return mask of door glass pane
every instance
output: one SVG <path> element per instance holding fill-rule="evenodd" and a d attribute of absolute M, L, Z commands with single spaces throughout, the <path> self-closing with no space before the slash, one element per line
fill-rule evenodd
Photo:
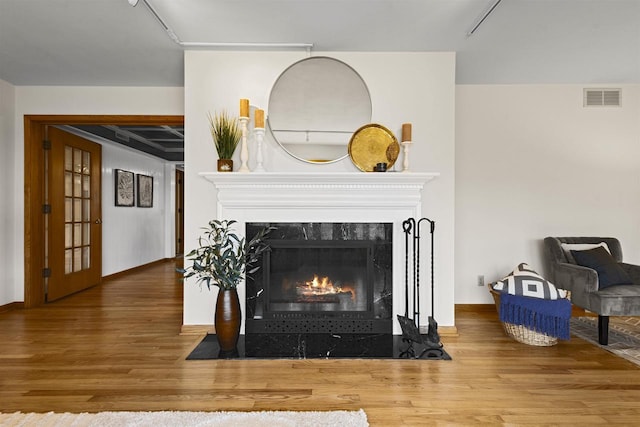
<path fill-rule="evenodd" d="M 82 193 L 82 189 L 81 187 L 82 183 L 82 179 L 80 174 L 74 174 L 73 178 L 74 182 L 73 196 L 76 197 L 81 197 Z"/>
<path fill-rule="evenodd" d="M 82 244 L 85 245 L 89 245 L 90 243 L 90 223 L 83 223 L 83 235 Z"/>
<path fill-rule="evenodd" d="M 71 248 L 73 245 L 73 231 L 72 224 L 65 224 L 65 248 Z"/>
<path fill-rule="evenodd" d="M 82 201 L 83 205 L 83 221 L 90 221 L 90 200 L 84 200 Z"/>
<path fill-rule="evenodd" d="M 85 151 L 83 151 L 82 169 L 82 173 L 86 174 L 90 174 L 90 153 Z"/>
<path fill-rule="evenodd" d="M 73 250 L 71 249 L 67 249 L 69 250 L 65 250 L 65 274 L 70 274 L 73 270 L 72 266 L 73 266 L 72 258 Z"/>
<path fill-rule="evenodd" d="M 72 148 L 68 146 L 65 146 L 65 171 L 72 171 L 73 166 L 73 157 L 72 159 L 73 152 Z"/>
<path fill-rule="evenodd" d="M 66 198 L 65 199 L 65 222 L 71 222 L 73 219 L 73 209 L 72 211 L 73 205 L 73 199 L 68 197 Z"/>
<path fill-rule="evenodd" d="M 82 224 L 76 222 L 73 226 L 73 232 L 74 236 L 73 237 L 73 245 L 74 247 L 81 246 L 82 244 L 82 227 L 81 229 Z"/>
<path fill-rule="evenodd" d="M 73 177 L 72 173 L 66 171 L 65 176 L 65 196 L 69 197 L 73 196 Z"/>
<path fill-rule="evenodd" d="M 74 248 L 73 251 L 73 271 L 76 272 L 81 270 L 82 268 L 82 248 Z"/>
<path fill-rule="evenodd" d="M 90 197 L 90 176 L 87 175 L 83 175 L 83 180 L 82 197 L 86 198 Z"/>
<path fill-rule="evenodd" d="M 74 209 L 74 214 L 73 221 L 76 222 L 81 222 L 82 220 L 82 199 L 73 199 Z"/>
<path fill-rule="evenodd" d="M 73 154 L 73 167 L 74 167 L 73 171 L 77 173 L 81 173 L 82 171 L 82 151 L 79 149 L 74 149 Z"/>
<path fill-rule="evenodd" d="M 82 260 L 82 269 L 86 269 L 90 268 L 90 248 L 88 247 L 83 247 L 82 250 L 82 255 L 83 253 Z"/>

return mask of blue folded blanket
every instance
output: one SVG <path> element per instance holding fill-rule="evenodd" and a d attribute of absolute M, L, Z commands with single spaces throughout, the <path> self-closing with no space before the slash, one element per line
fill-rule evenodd
<path fill-rule="evenodd" d="M 499 313 L 500 321 L 523 326 L 529 329 L 554 337 L 565 340 L 570 339 L 570 322 L 572 307 L 571 302 L 567 299 L 563 299 L 551 300 L 500 293 L 500 306 Z"/>

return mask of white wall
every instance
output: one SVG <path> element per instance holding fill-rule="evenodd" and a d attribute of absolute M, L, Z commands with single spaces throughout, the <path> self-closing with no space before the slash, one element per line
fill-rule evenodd
<path fill-rule="evenodd" d="M 414 145 L 411 152 L 411 169 L 417 172 L 440 172 L 442 176 L 426 185 L 422 213 L 436 221 L 436 300 L 443 302 L 436 305 L 436 319 L 443 325 L 454 325 L 453 263 L 454 175 L 455 53 L 374 53 L 333 52 L 315 54 L 335 57 L 352 66 L 363 78 L 371 93 L 373 108 L 373 121 L 384 125 L 399 135 L 402 123 L 412 122 Z M 200 227 L 216 216 L 215 191 L 211 183 L 198 176 L 199 172 L 215 170 L 216 153 L 209 134 L 206 113 L 226 109 L 236 114 L 240 98 L 249 98 L 252 106 L 267 110 L 270 89 L 281 72 L 294 62 L 306 57 L 305 52 L 216 52 L 186 51 L 185 56 L 185 204 L 185 252 L 195 246 Z M 264 154 L 266 171 L 346 171 L 360 173 L 348 159 L 329 165 L 312 165 L 298 161 L 284 153 L 267 133 Z M 184 325 L 213 324 L 213 308 L 215 304 L 215 293 L 188 284 L 185 289 L 184 312 Z M 255 159 L 249 159 L 250 166 L 255 165 Z M 250 152 L 256 151 L 250 143 Z M 429 314 L 425 303 L 423 311 Z"/>
<path fill-rule="evenodd" d="M 12 178 L 16 190 L 15 198 L 15 209 L 8 220 L 14 244 L 11 254 L 0 260 L 0 270 L 7 270 L 15 266 L 15 287 L 14 300 L 22 302 L 24 294 L 24 201 L 22 189 L 24 185 L 24 132 L 23 119 L 24 115 L 48 114 L 69 115 L 182 115 L 184 111 L 184 88 L 126 87 L 77 87 L 45 86 L 15 86 L 15 111 L 14 120 L 15 134 L 8 150 L 14 150 L 13 162 L 16 166 Z M 143 162 L 137 164 L 133 170 L 156 172 L 164 168 Z M 124 266 L 124 261 L 105 262 L 107 268 L 116 270 Z M 123 251 L 121 242 L 115 248 L 103 246 L 103 252 Z M 164 225 L 166 220 L 153 222 L 162 222 L 163 226 L 156 233 L 161 236 L 166 235 Z M 158 200 L 158 208 L 166 211 L 166 200 Z M 105 195 L 102 208 L 107 208 L 110 196 Z M 150 260 L 153 255 L 139 256 L 139 259 Z M 127 156 L 118 155 L 116 158 L 123 161 Z M 103 239 L 110 239 L 103 230 Z M 154 254 L 158 248 L 149 248 Z M 164 245 L 160 251 L 166 254 Z M 111 178 L 105 177 L 105 184 Z M 105 274 L 110 274 L 105 268 Z M 144 228 L 144 224 L 137 225 Z"/>
<path fill-rule="evenodd" d="M 165 231 L 167 217 L 173 220 L 174 208 L 167 210 L 166 201 L 172 183 L 166 179 L 165 162 L 157 158 L 109 144 L 102 144 L 102 162 L 103 262 L 103 276 L 109 275 L 164 258 L 173 246 L 173 234 L 169 240 Z M 153 177 L 153 204 L 152 208 L 126 207 L 116 207 L 114 202 L 115 196 L 114 169 L 123 169 L 134 173 Z M 169 169 L 169 178 L 172 176 Z"/>
<path fill-rule="evenodd" d="M 520 262 L 525 262 L 546 275 L 542 239 L 547 236 L 614 236 L 621 240 L 626 261 L 640 262 L 640 99 L 640 85 L 616 86 L 623 89 L 621 108 L 583 108 L 582 103 L 583 85 L 463 85 L 456 88 L 456 222 L 455 287 L 456 303 L 491 303 L 487 289 L 476 285 L 478 275 L 483 274 L 487 282 L 496 280 L 507 274 Z"/>
<path fill-rule="evenodd" d="M 14 117 L 15 107 L 15 87 L 0 79 L 0 150 L 2 154 L 0 158 L 0 306 L 18 300 L 15 295 L 16 290 L 15 279 L 15 266 L 13 232 L 13 221 L 15 217 L 15 193 L 22 193 L 15 190 L 15 172 L 14 163 L 15 149 L 14 145 L 15 133 Z"/>

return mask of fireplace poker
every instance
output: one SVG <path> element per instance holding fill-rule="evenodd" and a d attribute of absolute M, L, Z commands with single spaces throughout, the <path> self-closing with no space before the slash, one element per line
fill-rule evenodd
<path fill-rule="evenodd" d="M 409 318 L 408 314 L 409 312 L 409 241 L 414 224 L 415 226 L 415 221 L 412 217 L 402 222 L 403 230 L 405 234 L 405 317 Z M 415 310 L 415 301 L 414 303 L 414 312 Z M 415 264 L 415 257 L 413 261 Z"/>
<path fill-rule="evenodd" d="M 431 317 L 434 317 L 434 238 L 435 222 L 427 218 L 421 218 L 417 223 L 416 235 L 416 239 L 419 240 L 420 238 L 420 223 L 423 221 L 428 221 L 430 225 L 431 245 L 430 252 L 431 250 L 431 313 Z M 418 257 L 417 274 L 418 279 L 417 286 L 419 288 L 419 277 L 420 261 Z M 419 249 L 419 243 L 418 246 Z"/>

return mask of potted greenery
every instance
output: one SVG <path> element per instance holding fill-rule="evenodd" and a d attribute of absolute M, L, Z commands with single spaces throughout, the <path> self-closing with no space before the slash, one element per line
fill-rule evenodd
<path fill-rule="evenodd" d="M 230 116 L 225 110 L 220 113 L 216 113 L 213 117 L 209 112 L 208 117 L 210 126 L 210 130 L 219 159 L 218 158 L 217 168 L 219 172 L 233 172 L 233 162 L 232 157 L 240 140 L 242 133 L 238 125 L 238 120 L 234 117 Z"/>
<path fill-rule="evenodd" d="M 267 226 L 247 242 L 245 238 L 241 238 L 233 232 L 232 227 L 237 221 L 231 220 L 213 220 L 208 223 L 208 227 L 203 227 L 204 232 L 198 239 L 198 246 L 185 256 L 193 264 L 181 270 L 185 278 L 196 277 L 199 284 L 205 283 L 209 290 L 213 284 L 219 288 L 216 304 L 215 317 L 215 324 L 216 334 L 222 353 L 235 351 L 239 334 L 241 322 L 241 314 L 237 288 L 242 281 L 246 277 L 257 271 L 260 267 L 257 263 L 263 253 L 270 250 L 264 239 L 273 228 Z"/>

